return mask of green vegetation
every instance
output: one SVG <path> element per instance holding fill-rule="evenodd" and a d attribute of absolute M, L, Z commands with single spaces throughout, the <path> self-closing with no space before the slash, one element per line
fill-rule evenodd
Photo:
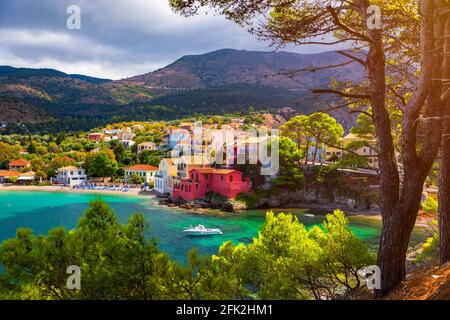
<path fill-rule="evenodd" d="M 425 263 L 434 260 L 438 259 L 439 255 L 439 240 L 438 221 L 434 220 L 430 223 L 431 229 L 431 235 L 424 244 L 421 245 L 416 256 L 415 255 L 414 262 L 417 263 Z"/>
<path fill-rule="evenodd" d="M 422 201 L 421 208 L 422 210 L 427 213 L 437 214 L 438 212 L 438 202 L 435 198 L 429 197 L 427 197 L 423 203 Z"/>
<path fill-rule="evenodd" d="M 319 150 L 326 146 L 337 146 L 344 132 L 342 125 L 337 122 L 336 119 L 322 112 L 318 112 L 307 116 L 297 116 L 292 118 L 280 128 L 282 136 L 290 138 L 293 141 L 297 143 L 297 147 L 304 153 L 305 163 L 310 160 L 314 163 L 316 162 Z M 313 154 L 310 158 L 310 150 L 313 150 Z"/>
<path fill-rule="evenodd" d="M 274 185 L 278 186 L 282 186 L 290 188 L 297 188 L 299 185 L 303 177 L 303 171 L 300 167 L 300 163 L 303 156 L 302 151 L 298 149 L 297 145 L 294 142 L 287 138 L 282 137 L 279 142 L 279 163 L 280 167 L 277 176 L 274 181 Z"/>
<path fill-rule="evenodd" d="M 16 238 L 4 241 L 0 246 L 0 258 L 4 271 L 0 279 L 0 298 L 7 299 L 142 299 L 146 300 L 167 299 L 241 299 L 246 298 L 269 299 L 332 299 L 342 295 L 350 295 L 362 284 L 357 274 L 360 269 L 373 263 L 374 259 L 363 242 L 354 236 L 348 228 L 348 222 L 341 210 L 329 215 L 322 228 L 316 227 L 308 231 L 293 215 L 268 213 L 265 224 L 261 228 L 258 236 L 250 245 L 225 243 L 221 247 L 218 254 L 211 257 L 201 257 L 194 250 L 189 253 L 187 265 L 183 266 L 170 259 L 168 255 L 159 250 L 155 239 L 147 239 L 146 234 L 149 227 L 141 213 L 133 215 L 125 225 L 120 225 L 112 209 L 101 200 L 93 201 L 80 220 L 76 229 L 68 231 L 63 228 L 52 229 L 46 236 L 35 236 L 30 229 L 18 229 Z M 73 264 L 81 268 L 81 290 L 68 290 L 66 284 L 68 276 L 66 269 Z"/>

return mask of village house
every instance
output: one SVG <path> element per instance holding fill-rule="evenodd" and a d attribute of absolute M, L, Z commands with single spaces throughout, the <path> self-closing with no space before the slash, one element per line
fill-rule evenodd
<path fill-rule="evenodd" d="M 88 134 L 88 139 L 92 141 L 97 142 L 97 143 L 103 141 L 103 140 L 105 136 L 103 133 L 92 133 Z"/>
<path fill-rule="evenodd" d="M 143 152 L 143 151 L 150 150 L 156 150 L 156 147 L 155 143 L 151 142 L 146 142 L 139 144 L 137 147 L 137 153 L 139 154 Z"/>
<path fill-rule="evenodd" d="M 117 135 L 118 140 L 132 140 L 135 136 L 136 135 L 132 132 L 131 128 L 127 127 L 125 128 L 123 128 Z"/>
<path fill-rule="evenodd" d="M 3 183 L 12 182 L 16 179 L 22 174 L 16 171 L 0 170 L 0 183 Z"/>
<path fill-rule="evenodd" d="M 70 186 L 71 187 L 86 183 L 87 181 L 87 176 L 85 170 L 85 169 L 79 167 L 71 166 L 66 166 L 68 167 L 63 167 L 58 169 L 56 178 L 52 179 L 52 182 L 58 184 L 62 184 L 66 186 Z"/>
<path fill-rule="evenodd" d="M 191 136 L 189 131 L 184 129 L 173 129 L 175 130 L 171 130 L 168 136 L 168 140 L 167 142 L 168 146 L 170 149 L 174 149 L 179 143 L 188 139 L 190 139 L 190 135 Z"/>
<path fill-rule="evenodd" d="M 159 171 L 155 177 L 154 184 L 154 189 L 158 194 L 163 195 L 170 194 L 172 193 L 173 179 L 177 174 L 177 159 L 166 158 L 162 159 L 159 165 Z"/>
<path fill-rule="evenodd" d="M 125 181 L 129 182 L 131 177 L 135 175 L 142 177 L 145 183 L 155 182 L 154 181 L 155 177 L 159 170 L 158 168 L 150 165 L 140 164 L 128 167 L 125 168 Z"/>
<path fill-rule="evenodd" d="M 113 136 L 118 134 L 122 131 L 119 129 L 107 129 L 103 130 L 103 133 L 107 135 Z"/>
<path fill-rule="evenodd" d="M 124 148 L 128 149 L 129 148 L 135 144 L 135 142 L 131 140 L 122 140 L 118 142 L 124 146 Z"/>
<path fill-rule="evenodd" d="M 133 132 L 140 132 L 145 130 L 145 127 L 143 125 L 139 124 L 134 124 L 136 125 L 132 125 L 131 128 Z"/>
<path fill-rule="evenodd" d="M 342 138 L 342 149 L 345 149 L 350 143 L 359 142 L 369 142 L 365 145 L 360 147 L 352 151 L 358 155 L 367 158 L 369 167 L 375 169 L 379 168 L 378 162 L 378 158 L 376 150 L 368 145 L 369 143 L 373 143 L 375 141 L 368 141 L 352 133 L 350 133 Z M 350 152 L 333 147 L 327 146 L 325 150 L 325 158 L 327 161 L 334 155 L 340 159 L 344 155 Z"/>
<path fill-rule="evenodd" d="M 348 146 L 350 143 L 355 142 L 367 142 L 367 145 L 361 147 L 354 150 L 354 152 L 361 156 L 366 157 L 368 160 L 368 164 L 370 168 L 379 168 L 377 151 L 369 145 L 371 144 L 375 144 L 375 140 L 369 141 L 358 136 L 352 133 L 347 134 L 342 140 L 344 146 Z"/>
<path fill-rule="evenodd" d="M 27 150 L 23 149 L 19 151 L 19 154 L 22 155 L 28 155 L 29 153 Z"/>
<path fill-rule="evenodd" d="M 31 167 L 30 166 L 31 164 L 27 161 L 23 159 L 17 159 L 19 160 L 14 160 L 9 163 L 9 170 L 14 171 L 19 171 L 25 168 Z"/>
<path fill-rule="evenodd" d="M 189 176 L 188 175 L 189 171 L 193 168 L 201 167 L 205 167 L 210 165 L 210 161 L 206 156 L 202 155 L 196 155 L 192 156 L 183 156 L 177 160 L 177 177 L 181 178 L 185 178 Z"/>
<path fill-rule="evenodd" d="M 189 171 L 188 177 L 174 181 L 173 187 L 172 198 L 174 200 L 182 199 L 186 201 L 190 201 L 204 198 L 207 193 L 212 192 L 222 194 L 228 199 L 234 198 L 241 193 L 246 193 L 251 191 L 251 183 L 249 178 L 244 176 L 242 172 L 236 170 L 228 169 L 202 168 L 194 168 Z"/>

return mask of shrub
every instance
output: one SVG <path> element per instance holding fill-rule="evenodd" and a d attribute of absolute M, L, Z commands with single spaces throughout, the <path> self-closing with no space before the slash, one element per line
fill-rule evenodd
<path fill-rule="evenodd" d="M 438 201 L 435 199 L 431 197 L 427 197 L 426 199 L 421 205 L 422 210 L 427 213 L 437 213 L 438 211 Z"/>

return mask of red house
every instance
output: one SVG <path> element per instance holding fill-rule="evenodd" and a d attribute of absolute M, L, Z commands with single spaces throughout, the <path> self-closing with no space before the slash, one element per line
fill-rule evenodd
<path fill-rule="evenodd" d="M 92 141 L 99 142 L 103 141 L 104 135 L 103 133 L 90 133 L 92 134 L 88 134 L 88 139 Z"/>
<path fill-rule="evenodd" d="M 240 193 L 251 192 L 251 183 L 249 178 L 244 176 L 242 172 L 236 170 L 228 169 L 200 168 L 194 168 L 189 171 L 189 177 L 174 181 L 172 196 L 173 201 L 181 198 L 188 201 L 204 198 L 207 192 L 219 193 L 225 196 L 229 199 L 236 197 Z"/>

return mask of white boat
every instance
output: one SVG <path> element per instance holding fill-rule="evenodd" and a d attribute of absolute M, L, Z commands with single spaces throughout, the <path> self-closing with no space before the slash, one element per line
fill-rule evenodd
<path fill-rule="evenodd" d="M 315 217 L 315 215 L 313 214 L 304 214 L 305 217 Z"/>
<path fill-rule="evenodd" d="M 196 236 L 218 235 L 222 235 L 223 234 L 221 230 L 217 228 L 206 228 L 203 224 L 202 226 L 201 224 L 196 227 L 189 226 L 191 227 L 184 229 L 184 233 L 189 235 Z"/>

